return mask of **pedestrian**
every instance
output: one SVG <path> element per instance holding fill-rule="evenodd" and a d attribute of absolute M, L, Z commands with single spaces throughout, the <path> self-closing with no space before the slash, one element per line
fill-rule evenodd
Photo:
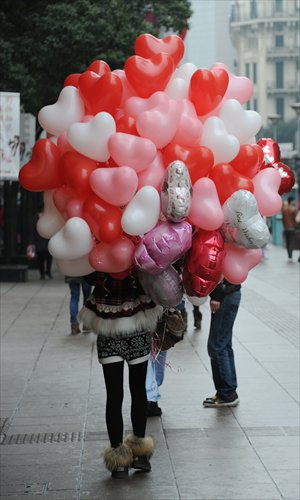
<path fill-rule="evenodd" d="M 151 332 L 155 331 L 157 322 L 163 311 L 162 307 L 157 305 L 146 295 L 134 273 L 121 280 L 104 273 L 95 272 L 86 277 L 87 281 L 95 286 L 91 295 L 79 313 L 79 318 L 92 330 L 98 334 L 97 339 L 98 360 L 102 365 L 107 396 L 106 403 L 106 423 L 111 447 L 104 450 L 104 459 L 107 469 L 111 471 L 112 476 L 120 478 L 128 475 L 128 467 L 148 472 L 151 470 L 150 458 L 153 452 L 154 446 L 152 438 L 145 435 L 147 416 L 147 398 L 145 385 L 148 359 L 150 351 Z M 129 385 L 131 396 L 131 418 L 133 433 L 124 438 L 122 409 L 123 395 L 123 381 L 124 361 L 128 363 L 129 375 Z"/>
<path fill-rule="evenodd" d="M 215 387 L 216 393 L 213 397 L 207 398 L 202 402 L 205 407 L 217 407 L 237 406 L 239 399 L 236 391 L 237 387 L 237 381 L 232 340 L 233 327 L 240 303 L 241 297 L 241 285 L 237 284 L 232 284 L 224 278 L 217 286 L 210 295 L 211 321 L 208 342 L 208 352 L 211 362 L 212 374 Z"/>
<path fill-rule="evenodd" d="M 34 219 L 33 224 L 34 222 L 34 227 L 33 242 L 35 246 L 35 251 L 37 258 L 38 263 L 38 267 L 40 274 L 40 279 L 45 280 L 47 275 L 47 279 L 54 279 L 51 273 L 52 261 L 52 256 L 48 250 L 48 239 L 43 238 L 38 232 L 36 228 L 39 217 L 42 215 L 44 209 L 44 205 L 41 205 Z"/>
<path fill-rule="evenodd" d="M 147 410 L 147 417 L 161 416 L 163 410 L 158 406 L 158 402 L 161 397 L 159 389 L 163 382 L 165 370 L 167 354 L 167 351 L 160 351 L 157 353 L 151 353 L 149 357 L 147 369 L 146 384 L 147 399 L 148 403 Z"/>
<path fill-rule="evenodd" d="M 282 209 L 282 220 L 284 228 L 284 232 L 286 247 L 288 255 L 289 261 L 292 261 L 292 257 L 294 246 L 295 234 L 295 230 L 297 210 L 294 197 L 290 196 L 287 201 L 287 204 L 284 205 Z"/>
<path fill-rule="evenodd" d="M 193 305 L 193 311 L 194 323 L 194 327 L 199 330 L 201 329 L 202 315 L 202 314 L 200 310 L 199 306 L 195 305 Z"/>
<path fill-rule="evenodd" d="M 83 299 L 83 305 L 89 297 L 91 292 L 92 286 L 85 281 L 83 277 L 73 277 L 65 276 L 65 282 L 68 283 L 70 291 L 70 298 L 69 307 L 70 317 L 71 335 L 75 335 L 81 333 L 80 326 L 78 319 L 79 306 L 80 296 L 80 290 L 82 291 Z M 89 328 L 85 325 L 83 325 L 82 330 L 83 333 L 88 333 L 90 332 Z"/>

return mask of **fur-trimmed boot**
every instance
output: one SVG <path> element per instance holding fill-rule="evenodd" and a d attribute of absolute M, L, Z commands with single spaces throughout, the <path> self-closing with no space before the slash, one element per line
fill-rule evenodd
<path fill-rule="evenodd" d="M 128 476 L 128 469 L 131 465 L 133 460 L 133 454 L 131 448 L 123 443 L 116 448 L 109 447 L 104 450 L 104 460 L 106 467 L 111 473 L 112 477 L 118 478 L 122 478 Z"/>
<path fill-rule="evenodd" d="M 153 453 L 154 448 L 154 444 L 153 439 L 149 436 L 143 438 L 136 436 L 132 434 L 125 437 L 124 443 L 131 449 L 133 456 L 132 468 L 141 470 L 147 472 L 151 472 L 151 465 L 149 460 Z"/>

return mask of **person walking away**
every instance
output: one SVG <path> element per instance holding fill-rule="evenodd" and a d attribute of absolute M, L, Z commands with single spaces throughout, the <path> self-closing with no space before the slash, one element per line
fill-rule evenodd
<path fill-rule="evenodd" d="M 33 221 L 34 225 L 33 242 L 35 246 L 35 250 L 37 258 L 40 275 L 40 280 L 45 280 L 47 275 L 48 279 L 54 279 L 51 273 L 52 261 L 52 256 L 48 250 L 48 240 L 42 237 L 38 232 L 36 228 L 37 222 L 40 216 L 42 215 L 44 207 L 41 205 Z"/>
<path fill-rule="evenodd" d="M 82 291 L 83 299 L 83 303 L 84 305 L 91 293 L 92 286 L 85 281 L 83 277 L 73 277 L 65 276 L 65 282 L 68 283 L 70 291 L 70 296 L 69 309 L 70 317 L 71 335 L 75 335 L 81 333 L 80 326 L 78 321 L 78 317 L 80 297 L 80 290 Z M 83 325 L 82 329 L 83 333 L 88 333 L 90 332 L 89 328 Z"/>
<path fill-rule="evenodd" d="M 134 273 L 130 274 L 124 279 L 116 279 L 108 274 L 96 272 L 86 277 L 87 282 L 95 286 L 91 295 L 79 313 L 79 319 L 98 335 L 97 340 L 98 359 L 102 365 L 107 396 L 106 405 L 106 424 L 111 447 L 104 450 L 104 459 L 107 469 L 111 471 L 112 477 L 119 478 L 127 476 L 129 467 L 142 471 L 149 472 L 151 468 L 150 459 L 153 453 L 154 445 L 152 438 L 145 435 L 147 416 L 146 376 L 151 340 L 151 332 L 155 331 L 157 322 L 163 311 L 162 307 L 157 305 L 146 295 Z M 131 395 L 131 418 L 133 433 L 124 438 L 122 408 L 124 391 L 123 384 L 124 361 L 127 361 L 129 372 L 129 387 Z"/>
<path fill-rule="evenodd" d="M 292 261 L 292 256 L 294 247 L 296 219 L 297 211 L 294 198 L 291 195 L 288 199 L 288 203 L 283 206 L 282 211 L 282 220 L 284 228 L 285 242 L 288 255 L 289 261 Z"/>
<path fill-rule="evenodd" d="M 233 327 L 241 300 L 241 285 L 237 284 L 232 284 L 224 278 L 217 286 L 210 295 L 211 321 L 208 342 L 208 353 L 210 357 L 213 380 L 215 385 L 216 393 L 213 397 L 206 398 L 203 402 L 204 407 L 218 408 L 219 407 L 230 407 L 237 406 L 239 399 L 236 391 L 237 387 L 237 380 L 232 342 Z"/>

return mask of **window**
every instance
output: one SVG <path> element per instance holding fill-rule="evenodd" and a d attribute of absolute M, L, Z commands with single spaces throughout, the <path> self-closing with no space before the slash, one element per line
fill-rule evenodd
<path fill-rule="evenodd" d="M 250 18 L 253 19 L 257 17 L 257 4 L 256 0 L 250 0 Z"/>
<path fill-rule="evenodd" d="M 283 0 L 275 0 L 275 11 L 283 11 Z"/>
<path fill-rule="evenodd" d="M 250 78 L 250 64 L 248 63 L 245 64 L 245 69 L 246 77 Z"/>
<path fill-rule="evenodd" d="M 284 98 L 280 97 L 279 96 L 276 100 L 276 113 L 280 115 L 281 115 L 281 120 L 284 121 Z"/>
<path fill-rule="evenodd" d="M 278 61 L 277 63 L 276 61 L 276 86 L 277 90 L 279 87 L 280 89 L 284 88 L 284 64 L 282 61 Z"/>
<path fill-rule="evenodd" d="M 257 98 L 253 99 L 253 107 L 254 111 L 257 111 L 258 103 L 257 104 L 257 99 L 255 99 Z"/>
<path fill-rule="evenodd" d="M 256 84 L 257 82 L 257 64 L 255 63 L 253 63 L 253 83 Z"/>
<path fill-rule="evenodd" d="M 284 39 L 283 35 L 276 35 L 275 38 L 275 46 L 278 47 L 283 47 L 284 45 Z"/>
<path fill-rule="evenodd" d="M 275 31 L 279 32 L 283 31 L 283 23 L 281 22 L 275 22 L 274 25 Z"/>

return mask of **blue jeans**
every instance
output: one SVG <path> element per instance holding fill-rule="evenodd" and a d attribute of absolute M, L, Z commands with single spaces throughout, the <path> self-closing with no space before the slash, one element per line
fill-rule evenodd
<path fill-rule="evenodd" d="M 82 288 L 83 298 L 83 304 L 84 304 L 90 295 L 92 287 L 92 286 L 86 283 L 87 282 L 80 283 L 70 282 L 69 285 L 71 297 L 70 298 L 69 310 L 70 312 L 70 323 L 78 323 L 78 321 L 77 317 L 79 309 L 80 291 L 80 287 Z"/>
<path fill-rule="evenodd" d="M 241 292 L 238 290 L 226 296 L 221 303 L 220 308 L 217 313 L 212 314 L 208 342 L 208 353 L 211 359 L 212 372 L 214 383 L 217 393 L 220 398 L 225 398 L 235 392 L 237 387 L 237 382 L 234 358 L 234 353 L 232 347 L 232 332 L 233 326 L 238 310 L 241 298 Z"/>
<path fill-rule="evenodd" d="M 161 386 L 163 382 L 166 362 L 167 351 L 161 351 L 154 359 L 152 355 L 149 356 L 147 371 L 146 382 L 147 400 L 156 402 L 160 399 L 159 386 Z"/>

